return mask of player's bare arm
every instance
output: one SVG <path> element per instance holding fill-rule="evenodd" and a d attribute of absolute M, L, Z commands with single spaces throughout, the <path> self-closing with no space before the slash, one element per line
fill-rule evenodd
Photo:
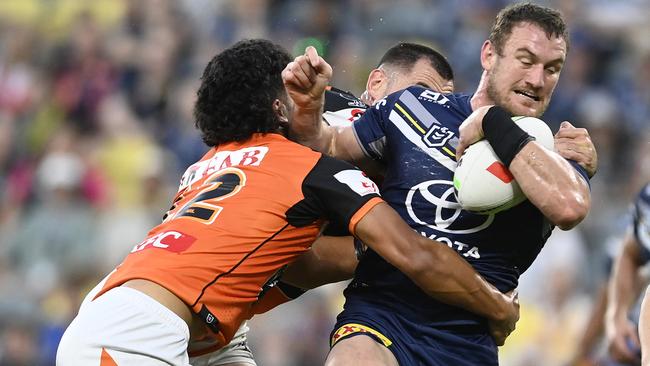
<path fill-rule="evenodd" d="M 352 162 L 364 169 L 363 162 L 366 158 L 355 137 L 351 126 L 339 127 L 329 126 L 322 121 L 322 111 L 325 89 L 332 77 L 332 68 L 323 58 L 319 56 L 314 48 L 310 46 L 306 50 L 305 54 L 297 57 L 288 65 L 282 73 L 283 80 L 288 93 L 294 103 L 293 119 L 290 128 L 290 135 L 292 139 L 315 150 L 340 159 Z"/>
<path fill-rule="evenodd" d="M 558 153 L 545 148 L 534 141 L 526 141 L 525 145 L 516 153 L 510 162 L 506 164 L 529 200 L 552 222 L 563 230 L 567 230 L 575 226 L 585 217 L 589 210 L 591 202 L 588 184 L 572 166 Z M 459 158 L 468 146 L 484 137 L 484 117 L 493 106 L 484 106 L 479 108 L 463 122 L 460 128 L 460 138 L 456 153 Z M 510 117 L 498 123 L 511 123 Z M 591 151 L 595 154 L 595 149 Z"/>
<path fill-rule="evenodd" d="M 639 333 L 641 347 L 642 363 L 645 366 L 650 364 L 650 286 L 646 291 L 642 303 L 640 312 Z"/>
<path fill-rule="evenodd" d="M 358 262 L 356 258 L 352 236 L 321 236 L 312 244 L 311 249 L 287 267 L 282 276 L 282 281 L 299 288 L 304 289 L 312 289 L 326 284 L 351 279 Z"/>
<path fill-rule="evenodd" d="M 491 331 L 498 345 L 502 345 L 507 337 L 514 328 L 519 316 L 519 303 L 515 293 L 503 294 L 485 280 L 460 256 L 446 245 L 426 238 L 418 234 L 405 223 L 396 212 L 385 203 L 377 205 L 360 220 L 355 229 L 355 235 L 385 259 L 409 277 L 429 295 L 443 302 L 460 307 L 489 319 Z"/>
<path fill-rule="evenodd" d="M 629 233 L 624 239 L 622 252 L 617 256 L 612 273 L 608 295 L 608 305 L 606 315 L 606 337 L 610 354 L 617 362 L 632 363 L 638 362 L 638 358 L 630 348 L 628 342 L 632 342 L 634 346 L 639 347 L 639 340 L 635 326 L 628 318 L 628 313 L 639 292 L 638 270 L 642 264 L 640 260 L 641 255 L 638 244 L 633 234 Z"/>

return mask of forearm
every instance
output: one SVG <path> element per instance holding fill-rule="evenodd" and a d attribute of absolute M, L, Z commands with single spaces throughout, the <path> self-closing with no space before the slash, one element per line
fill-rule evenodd
<path fill-rule="evenodd" d="M 584 357 L 589 357 L 603 333 L 604 327 L 604 319 L 607 306 L 607 285 L 603 285 L 598 291 L 596 301 L 592 310 L 584 333 L 578 345 L 577 356 Z"/>
<path fill-rule="evenodd" d="M 446 245 L 438 242 L 433 249 L 428 241 L 421 244 L 429 246 L 429 250 L 420 251 L 419 259 L 413 259 L 421 261 L 419 265 L 412 265 L 407 268 L 424 268 L 425 270 L 416 271 L 405 269 L 405 273 L 430 296 L 442 302 L 456 306 L 490 319 L 500 319 L 505 316 L 504 301 L 504 295 L 497 289 L 479 275 L 472 266 Z"/>
<path fill-rule="evenodd" d="M 623 250 L 616 260 L 612 274 L 608 295 L 608 305 L 607 314 L 610 319 L 618 319 L 625 318 L 634 300 L 637 296 L 638 286 L 637 284 L 638 278 L 637 274 L 639 266 L 635 258 L 635 249 L 630 242 L 632 238 L 628 236 L 624 245 Z"/>
<path fill-rule="evenodd" d="M 321 105 L 306 107 L 295 106 L 292 112 L 292 118 L 289 131 L 289 135 L 291 139 L 301 144 L 320 152 L 327 153 L 331 142 L 331 134 L 328 130 L 328 126 L 323 122 L 322 118 L 323 106 Z"/>
<path fill-rule="evenodd" d="M 650 298 L 649 300 L 650 295 L 647 289 L 642 303 L 640 312 L 639 327 L 639 332 L 641 349 L 642 361 L 643 366 L 650 365 Z"/>
<path fill-rule="evenodd" d="M 576 170 L 563 158 L 557 153 L 546 148 L 535 141 L 524 129 L 513 122 L 511 114 L 501 107 L 495 106 L 489 108 L 476 110 L 461 126 L 461 135 L 469 135 L 465 140 L 470 142 L 477 136 L 484 136 L 493 148 L 495 153 L 510 171 L 527 198 L 554 224 L 565 230 L 572 228 L 580 222 L 586 215 L 590 207 L 590 194 L 588 185 Z M 482 112 L 481 123 L 482 132 L 477 132 L 476 123 Z"/>
<path fill-rule="evenodd" d="M 282 276 L 282 281 L 297 287 L 304 289 L 310 289 L 318 287 L 325 284 L 351 279 L 357 264 L 356 254 L 354 250 L 353 237 L 349 236 L 341 237 L 321 236 L 314 243 L 311 249 L 287 267 Z"/>
<path fill-rule="evenodd" d="M 519 151 L 510 164 L 509 168 L 522 190 L 530 201 L 552 222 L 564 230 L 574 227 L 587 215 L 590 207 L 590 192 L 587 184 L 577 171 L 560 155 L 548 150 L 534 142 L 529 142 Z"/>
<path fill-rule="evenodd" d="M 457 306 L 492 320 L 501 320 L 511 314 L 507 297 L 501 293 L 480 276 L 469 263 L 445 244 L 428 239 L 418 234 L 403 221 L 400 217 L 389 205 L 382 203 L 372 208 L 356 226 L 355 235 L 382 257 L 410 278 L 426 293 L 436 299 L 451 305 Z"/>

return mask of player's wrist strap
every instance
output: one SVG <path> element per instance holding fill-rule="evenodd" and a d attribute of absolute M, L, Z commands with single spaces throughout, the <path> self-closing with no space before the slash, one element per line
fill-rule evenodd
<path fill-rule="evenodd" d="M 509 168 L 512 161 L 519 151 L 529 142 L 536 139 L 531 136 L 512 121 L 512 115 L 503 108 L 498 106 L 493 106 L 488 110 L 483 119 L 482 124 L 484 135 L 490 144 L 498 158 Z"/>

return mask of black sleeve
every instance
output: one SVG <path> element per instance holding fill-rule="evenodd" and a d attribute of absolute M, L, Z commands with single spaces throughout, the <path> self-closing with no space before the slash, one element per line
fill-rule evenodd
<path fill-rule="evenodd" d="M 365 109 L 369 107 L 362 102 L 362 101 L 351 93 L 347 91 L 344 91 L 333 87 L 328 90 L 326 90 L 325 94 L 324 111 L 328 111 L 333 112 L 350 108 L 361 108 Z"/>
<path fill-rule="evenodd" d="M 300 201 L 289 209 L 286 214 L 288 221 L 291 225 L 299 227 L 308 225 L 319 219 L 327 219 L 335 225 L 347 228 L 353 215 L 370 200 L 379 196 L 379 191 L 376 185 L 360 170 L 348 163 L 326 156 L 322 156 L 312 170 L 305 178 L 302 185 L 304 199 Z"/>

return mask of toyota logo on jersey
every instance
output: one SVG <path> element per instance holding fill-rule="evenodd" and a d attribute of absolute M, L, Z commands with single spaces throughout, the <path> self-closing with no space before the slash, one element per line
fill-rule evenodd
<path fill-rule="evenodd" d="M 436 231 L 453 234 L 471 234 L 482 230 L 488 227 L 494 220 L 494 214 L 488 215 L 478 215 L 463 211 L 460 205 L 456 200 L 454 193 L 453 182 L 445 180 L 430 180 L 421 183 L 411 188 L 407 195 L 405 204 L 410 218 L 420 225 L 424 225 Z M 425 202 L 425 204 L 418 204 L 421 202 Z"/>

